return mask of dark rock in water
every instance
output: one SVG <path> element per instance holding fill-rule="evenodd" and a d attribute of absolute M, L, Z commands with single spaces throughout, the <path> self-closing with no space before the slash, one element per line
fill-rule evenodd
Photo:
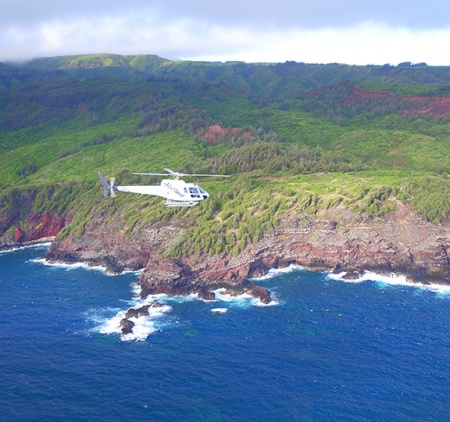
<path fill-rule="evenodd" d="M 199 296 L 203 299 L 208 301 L 212 301 L 215 300 L 215 295 L 213 291 L 209 288 L 205 288 L 200 291 Z"/>
<path fill-rule="evenodd" d="M 348 272 L 343 275 L 342 278 L 346 280 L 357 280 L 357 279 L 361 278 L 361 273 L 357 272 L 358 271 L 354 271 L 352 272 Z"/>
<path fill-rule="evenodd" d="M 270 291 L 263 287 L 255 284 L 253 284 L 248 288 L 245 290 L 251 295 L 255 297 L 260 299 L 262 303 L 267 304 L 269 304 L 272 300 L 271 296 Z"/>
<path fill-rule="evenodd" d="M 123 334 L 128 334 L 132 332 L 134 326 L 134 322 L 129 319 L 132 318 L 138 318 L 144 316 L 149 316 L 149 308 L 158 308 L 164 306 L 160 303 L 156 301 L 148 305 L 143 306 L 139 308 L 131 308 L 126 312 L 125 317 L 121 320 L 120 325 Z"/>
<path fill-rule="evenodd" d="M 132 333 L 135 325 L 134 322 L 133 322 L 126 318 L 125 318 L 121 320 L 120 324 L 121 330 L 124 335 Z"/>
<path fill-rule="evenodd" d="M 149 314 L 148 310 L 150 306 L 151 305 L 147 305 L 137 309 L 133 308 L 130 308 L 126 313 L 125 317 L 128 318 L 137 318 L 141 316 L 148 316 Z"/>
<path fill-rule="evenodd" d="M 127 312 L 125 316 L 125 318 L 138 318 L 142 316 L 148 316 L 149 314 L 149 309 L 150 307 L 154 308 L 158 308 L 164 306 L 160 303 L 155 301 L 148 305 L 143 306 L 139 308 L 130 308 Z"/>

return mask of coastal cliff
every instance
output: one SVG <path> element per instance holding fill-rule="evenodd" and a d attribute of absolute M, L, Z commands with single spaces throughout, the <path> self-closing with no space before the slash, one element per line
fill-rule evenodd
<path fill-rule="evenodd" d="M 143 299 L 149 295 L 160 294 L 179 296 L 194 294 L 205 300 L 214 300 L 216 289 L 223 289 L 223 293 L 231 295 L 249 294 L 266 304 L 272 302 L 271 292 L 250 279 L 266 274 L 269 269 L 285 267 L 294 264 L 314 270 L 322 270 L 346 273 L 345 277 L 355 277 L 365 270 L 381 272 L 398 272 L 406 274 L 411 281 L 442 283 L 450 282 L 450 224 L 445 221 L 439 224 L 432 223 L 403 203 L 397 201 L 393 210 L 383 216 L 353 213 L 345 207 L 340 206 L 313 214 L 299 213 L 289 209 L 274 230 L 266 233 L 258 242 L 249 243 L 241 253 L 235 255 L 227 253 L 210 255 L 194 253 L 174 258 L 167 253 L 172 243 L 180 240 L 185 233 L 196 222 L 174 216 L 166 222 L 159 221 L 145 224 L 127 234 L 124 230 L 120 216 L 108 218 L 107 209 L 92 216 L 81 237 L 73 234 L 62 240 L 55 238 L 61 229 L 72 220 L 49 212 L 31 212 L 26 220 L 20 223 L 15 215 L 4 216 L 1 221 L 4 228 L 9 224 L 9 229 L 4 231 L 1 248 L 9 248 L 42 241 L 53 240 L 50 249 L 45 256 L 48 261 L 69 263 L 82 262 L 94 266 L 102 265 L 109 273 L 118 274 L 126 270 L 142 270 L 137 282 Z M 132 332 L 133 324 L 131 318 L 138 310 L 131 309 L 121 324 L 122 333 Z"/>
<path fill-rule="evenodd" d="M 248 280 L 265 274 L 271 268 L 283 267 L 293 264 L 313 269 L 352 273 L 367 270 L 383 272 L 404 272 L 413 280 L 446 282 L 450 277 L 449 269 L 450 225 L 446 222 L 434 224 L 398 201 L 396 209 L 381 217 L 370 215 L 357 215 L 342 207 L 332 208 L 314 215 L 287 212 L 273 233 L 266 233 L 259 242 L 248 244 L 244 251 L 237 255 L 226 254 L 206 255 L 194 253 L 177 258 L 166 257 L 171 243 L 180 238 L 193 222 L 173 218 L 167 222 L 149 223 L 125 236 L 119 225 L 119 221 L 115 220 L 116 225 L 105 222 L 105 215 L 99 214 L 94 216 L 81 237 L 72 236 L 62 241 L 54 241 L 46 257 L 52 261 L 76 262 L 81 261 L 91 265 L 103 265 L 110 273 L 119 273 L 125 270 L 144 269 L 138 281 L 142 297 L 157 293 L 180 295 L 195 293 L 206 299 L 214 298 L 212 291 L 223 286 L 234 294 L 249 293 L 259 298 L 265 303 L 270 302 L 270 293 Z"/>

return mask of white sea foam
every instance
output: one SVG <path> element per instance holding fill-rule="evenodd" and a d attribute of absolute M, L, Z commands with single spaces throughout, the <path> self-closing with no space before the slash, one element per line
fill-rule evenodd
<path fill-rule="evenodd" d="M 300 266 L 292 264 L 288 266 L 281 268 L 276 268 L 270 269 L 266 275 L 259 277 L 250 279 L 260 281 L 267 280 L 276 277 L 281 274 L 285 274 L 290 273 L 295 271 L 304 270 L 304 268 Z"/>
<path fill-rule="evenodd" d="M 263 303 L 260 299 L 253 296 L 247 293 L 245 293 L 238 295 L 234 295 L 226 294 L 226 288 L 220 288 L 213 291 L 216 300 L 219 301 L 226 302 L 239 307 L 260 306 L 274 306 L 280 304 L 275 298 L 268 304 Z"/>
<path fill-rule="evenodd" d="M 30 261 L 40 263 L 47 266 L 69 270 L 80 269 L 103 272 L 106 275 L 113 275 L 106 272 L 105 267 L 99 266 L 89 266 L 88 264 L 79 262 L 75 263 L 69 263 L 51 262 L 43 258 L 30 259 Z"/>
<path fill-rule="evenodd" d="M 98 316 L 95 318 L 100 324 L 93 330 L 99 332 L 103 334 L 121 334 L 120 324 L 121 320 L 125 317 L 126 311 L 120 310 L 112 317 L 102 320 Z"/>
<path fill-rule="evenodd" d="M 89 318 L 99 324 L 92 330 L 100 333 L 109 335 L 114 334 L 118 334 L 122 341 L 142 341 L 146 340 L 148 336 L 157 330 L 157 323 L 159 319 L 171 311 L 171 307 L 167 305 L 164 305 L 160 307 L 149 307 L 148 310 L 149 315 L 145 315 L 129 318 L 130 321 L 134 323 L 134 325 L 131 333 L 127 334 L 123 334 L 120 325 L 121 321 L 125 318 L 127 310 L 119 310 L 111 317 L 101 317 L 101 310 Z M 144 304 L 140 303 L 133 307 L 135 310 L 145 305 Z"/>
<path fill-rule="evenodd" d="M 211 311 L 213 313 L 225 313 L 229 310 L 226 308 L 212 308 Z"/>
<path fill-rule="evenodd" d="M 228 309 L 226 308 L 212 308 L 211 311 L 213 314 L 224 314 L 228 312 Z"/>
<path fill-rule="evenodd" d="M 131 319 L 135 324 L 131 333 L 121 335 L 121 341 L 145 341 L 149 335 L 158 330 L 155 327 L 154 322 L 144 317 L 139 318 L 133 318 Z"/>
<path fill-rule="evenodd" d="M 140 275 L 143 271 L 144 273 L 144 268 L 137 270 L 125 270 L 120 274 L 133 274 Z"/>
<path fill-rule="evenodd" d="M 21 248 L 14 248 L 12 249 L 8 249 L 2 250 L 1 249 L 0 254 L 4 254 L 13 252 L 18 250 L 19 249 Z"/>
<path fill-rule="evenodd" d="M 164 294 L 150 295 L 143 299 L 140 298 L 141 288 L 135 283 L 132 284 L 133 298 L 127 302 L 128 306 L 127 310 L 119 309 L 115 311 L 114 315 L 97 319 L 97 325 L 93 330 L 105 334 L 114 334 L 119 335 L 122 341 L 144 341 L 153 333 L 158 330 L 158 322 L 161 326 L 161 319 L 172 310 L 172 307 L 163 303 L 167 300 L 168 296 Z M 149 306 L 148 311 L 149 315 L 144 315 L 129 318 L 130 321 L 134 323 L 131 334 L 123 334 L 119 323 L 125 318 L 128 308 L 138 309 L 146 305 L 150 305 L 154 302 L 158 302 L 163 305 L 159 307 L 155 307 Z"/>
<path fill-rule="evenodd" d="M 450 285 L 439 284 L 437 283 L 426 284 L 409 280 L 405 274 L 396 274 L 392 273 L 388 274 L 379 274 L 370 271 L 366 271 L 353 279 L 344 278 L 347 273 L 331 274 L 333 273 L 328 274 L 328 277 L 335 280 L 343 281 L 349 283 L 359 283 L 367 281 L 373 281 L 378 283 L 381 287 L 392 286 L 403 286 L 432 291 L 444 295 L 450 294 Z"/>
<path fill-rule="evenodd" d="M 9 253 L 24 249 L 34 248 L 35 249 L 47 249 L 51 246 L 51 242 L 43 242 L 45 243 L 40 243 L 27 245 L 18 247 L 16 247 L 0 251 L 0 254 L 7 253 Z"/>
<path fill-rule="evenodd" d="M 50 267 L 66 269 L 68 271 L 82 268 L 81 269 L 93 271 L 98 271 L 108 276 L 112 276 L 128 274 L 134 274 L 139 275 L 142 270 L 126 270 L 119 274 L 109 273 L 106 268 L 100 265 L 94 266 L 89 265 L 81 262 L 71 263 L 51 262 L 44 258 L 37 258 L 29 260 L 32 262 L 36 262 Z"/>
<path fill-rule="evenodd" d="M 166 301 L 173 301 L 179 303 L 192 302 L 190 301 L 201 300 L 198 294 L 197 293 L 193 293 L 185 296 L 166 296 Z"/>
<path fill-rule="evenodd" d="M 166 294 L 160 293 L 162 294 L 152 294 L 148 295 L 145 299 L 141 299 L 140 295 L 142 290 L 140 286 L 135 283 L 132 285 L 133 295 L 133 300 L 137 301 L 143 305 L 156 301 L 163 303 L 173 301 L 171 302 L 175 302 L 182 303 L 195 300 L 199 300 L 198 294 L 196 293 L 184 296 L 170 296 Z"/>

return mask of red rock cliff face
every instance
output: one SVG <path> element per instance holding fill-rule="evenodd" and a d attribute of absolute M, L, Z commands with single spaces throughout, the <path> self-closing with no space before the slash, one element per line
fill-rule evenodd
<path fill-rule="evenodd" d="M 37 242 L 46 239 L 53 239 L 65 225 L 70 222 L 70 218 L 63 218 L 54 213 L 48 212 L 31 212 L 25 221 L 20 221 L 19 216 L 14 213 L 10 215 L 0 217 L 0 226 L 3 226 L 3 234 L 0 238 L 0 249 L 17 246 L 21 244 Z"/>
<path fill-rule="evenodd" d="M 64 219 L 53 213 L 47 212 L 33 212 L 29 217 L 27 221 L 27 225 L 29 229 L 29 232 L 26 238 L 27 241 L 33 240 L 37 240 L 48 237 L 53 237 L 57 235 L 64 226 L 70 222 L 70 219 Z"/>
<path fill-rule="evenodd" d="M 105 224 L 105 216 L 99 215 L 95 216 L 80 239 L 70 238 L 60 242 L 54 242 L 48 255 L 49 259 L 67 261 L 82 261 L 95 265 L 101 264 L 113 272 L 119 272 L 125 269 L 144 269 L 138 282 L 142 290 L 142 296 L 153 293 L 164 293 L 178 295 L 197 293 L 202 297 L 209 299 L 213 297 L 211 290 L 223 287 L 236 294 L 247 292 L 259 298 L 266 303 L 270 301 L 270 292 L 248 281 L 250 277 L 263 275 L 271 268 L 295 264 L 318 270 L 352 271 L 367 270 L 404 272 L 423 281 L 433 278 L 443 283 L 449 278 L 450 224 L 433 225 L 404 205 L 398 202 L 396 210 L 383 217 L 364 216 L 356 215 L 342 208 L 331 209 L 318 215 L 294 214 L 286 215 L 274 233 L 267 234 L 260 242 L 248 246 L 237 258 L 229 255 L 201 256 L 194 254 L 176 259 L 163 257 L 172 241 L 182 236 L 190 222 L 173 219 L 167 223 L 148 224 L 138 232 L 133 232 L 126 238 L 119 229 L 119 222 Z"/>
<path fill-rule="evenodd" d="M 62 228 L 70 222 L 71 218 L 63 218 L 55 212 L 45 211 L 33 211 L 35 204 L 35 200 L 38 190 L 33 189 L 17 192 L 13 192 L 9 200 L 9 206 L 4 214 L 0 214 L 0 250 L 17 246 L 26 243 L 32 243 L 46 239 L 50 240 L 59 233 Z"/>

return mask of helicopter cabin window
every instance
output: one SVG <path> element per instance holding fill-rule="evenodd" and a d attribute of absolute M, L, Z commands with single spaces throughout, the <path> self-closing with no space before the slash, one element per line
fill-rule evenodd
<path fill-rule="evenodd" d="M 200 197 L 199 192 L 196 187 L 189 187 L 189 191 L 191 195 L 192 198 L 196 198 Z"/>

